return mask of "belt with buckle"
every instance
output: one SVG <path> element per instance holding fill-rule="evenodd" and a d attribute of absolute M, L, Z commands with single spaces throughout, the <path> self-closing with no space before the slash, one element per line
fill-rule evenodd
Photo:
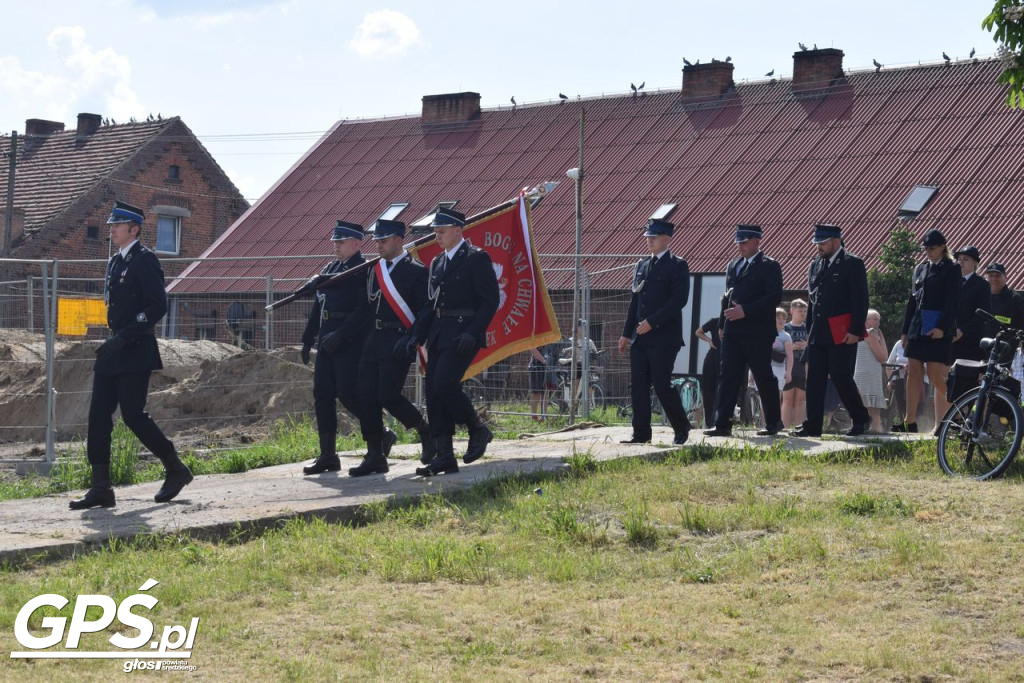
<path fill-rule="evenodd" d="M 320 316 L 322 320 L 336 319 L 340 317 L 343 317 L 348 314 L 344 311 L 333 311 L 322 309 Z"/>
<path fill-rule="evenodd" d="M 475 310 L 471 309 L 436 309 L 436 315 L 440 318 L 457 318 L 461 320 L 468 320 L 475 317 Z"/>
<path fill-rule="evenodd" d="M 403 331 L 407 328 L 399 322 L 375 319 L 374 325 L 376 330 L 394 330 Z"/>

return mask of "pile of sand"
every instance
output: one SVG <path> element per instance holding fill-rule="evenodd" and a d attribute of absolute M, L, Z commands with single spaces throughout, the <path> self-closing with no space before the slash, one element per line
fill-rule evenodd
<path fill-rule="evenodd" d="M 276 420 L 289 416 L 313 412 L 311 368 L 302 365 L 294 347 L 269 352 L 247 351 L 222 343 L 207 341 L 159 340 L 164 369 L 153 374 L 147 408 L 167 434 L 227 432 L 234 435 L 263 433 Z M 0 442 L 44 440 L 46 379 L 44 336 L 18 330 L 0 330 Z M 95 348 L 99 341 L 57 341 L 55 351 L 54 385 L 57 440 L 85 438 Z"/>

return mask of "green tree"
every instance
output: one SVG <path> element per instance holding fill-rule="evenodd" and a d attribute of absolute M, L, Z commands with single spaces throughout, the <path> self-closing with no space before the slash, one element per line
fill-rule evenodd
<path fill-rule="evenodd" d="M 890 233 L 887 241 L 882 244 L 879 259 L 881 263 L 881 268 L 873 268 L 868 271 L 869 306 L 879 311 L 882 321 L 881 328 L 890 347 L 900 335 L 906 304 L 909 297 L 912 272 L 920 254 L 920 247 L 912 230 L 901 219 Z"/>
<path fill-rule="evenodd" d="M 1019 0 L 997 0 L 991 12 L 982 23 L 983 28 L 993 33 L 993 40 L 999 44 L 999 55 L 1005 66 L 997 82 L 1008 86 L 1006 102 L 1010 108 L 1024 108 L 1024 4 Z"/>

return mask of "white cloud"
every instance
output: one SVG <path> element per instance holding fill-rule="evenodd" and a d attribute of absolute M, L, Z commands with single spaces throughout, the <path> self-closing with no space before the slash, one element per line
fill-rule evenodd
<path fill-rule="evenodd" d="M 384 9 L 366 15 L 358 29 L 357 35 L 348 45 L 363 58 L 388 58 L 402 55 L 414 47 L 424 44 L 420 31 L 413 20 L 400 12 Z"/>
<path fill-rule="evenodd" d="M 101 113 L 125 120 L 132 116 L 142 116 L 145 112 L 131 84 L 131 65 L 129 59 L 110 48 L 95 50 L 86 41 L 86 32 L 80 27 L 58 27 L 48 35 L 47 44 L 62 58 L 69 72 L 66 76 L 51 76 L 61 81 L 66 93 L 67 104 L 102 109 Z"/>

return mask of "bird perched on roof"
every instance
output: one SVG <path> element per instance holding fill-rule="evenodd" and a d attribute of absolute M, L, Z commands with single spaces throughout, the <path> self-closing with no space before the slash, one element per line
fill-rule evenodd
<path fill-rule="evenodd" d="M 562 100 L 567 100 L 569 99 L 568 96 L 562 93 L 559 93 L 559 98 Z"/>
<path fill-rule="evenodd" d="M 945 51 L 941 54 L 943 58 L 947 64 L 951 61 L 951 59 Z"/>
<path fill-rule="evenodd" d="M 512 107 L 516 107 L 517 104 L 514 96 L 513 95 L 510 99 L 511 103 L 514 106 Z"/>
<path fill-rule="evenodd" d="M 731 60 L 731 56 L 727 56 L 724 61 L 727 63 L 731 63 L 732 59 Z"/>
<path fill-rule="evenodd" d="M 684 57 L 683 58 L 684 65 L 688 66 L 692 66 L 693 64 L 688 60 Z"/>
<path fill-rule="evenodd" d="M 969 58 L 973 58 L 976 53 L 975 47 L 974 49 L 973 46 L 969 54 Z"/>
<path fill-rule="evenodd" d="M 801 51 L 807 51 L 808 49 L 805 44 L 801 43 L 803 42 L 798 42 L 798 46 Z"/>
<path fill-rule="evenodd" d="M 773 69 L 771 70 L 765 74 L 765 77 L 773 77 L 774 73 L 775 70 Z"/>
<path fill-rule="evenodd" d="M 636 96 L 638 89 L 636 85 L 631 82 L 630 87 L 633 93 L 634 97 Z"/>
<path fill-rule="evenodd" d="M 816 43 L 814 43 L 813 46 L 813 50 L 817 50 L 818 48 Z"/>
<path fill-rule="evenodd" d="M 884 65 L 880 63 L 875 59 L 873 59 L 872 62 L 875 67 L 875 71 L 878 72 Z"/>

